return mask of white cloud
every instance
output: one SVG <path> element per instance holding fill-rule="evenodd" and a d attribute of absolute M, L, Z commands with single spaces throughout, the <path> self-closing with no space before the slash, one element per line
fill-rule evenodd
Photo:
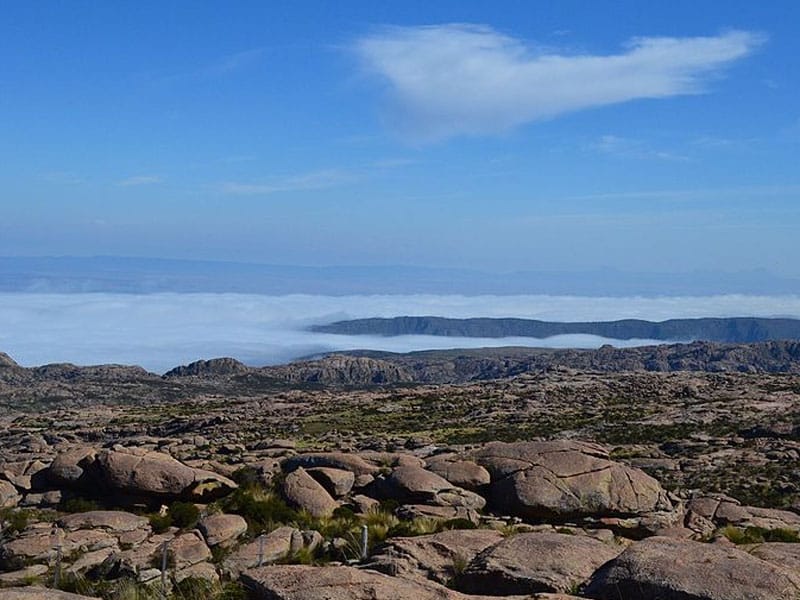
<path fill-rule="evenodd" d="M 129 187 L 145 185 L 150 185 L 160 183 L 163 181 L 163 177 L 156 175 L 141 175 L 137 176 L 132 176 L 117 182 L 117 185 L 123 187 Z"/>
<path fill-rule="evenodd" d="M 705 92 L 706 81 L 730 63 L 747 55 L 766 38 L 761 34 L 744 31 L 730 31 L 716 36 L 687 38 L 653 37 L 634 38 L 625 44 L 623 53 L 608 55 L 572 55 L 537 49 L 524 41 L 502 34 L 487 26 L 460 24 L 447 24 L 436 26 L 384 28 L 355 42 L 355 50 L 368 71 L 377 75 L 386 82 L 403 122 L 411 134 L 421 139 L 438 139 L 460 134 L 482 134 L 502 132 L 523 124 L 573 111 L 645 98 L 660 98 Z"/>
<path fill-rule="evenodd" d="M 308 325 L 350 318 L 434 315 L 458 318 L 477 317 L 514 317 L 561 321 L 585 321 L 636 318 L 659 320 L 671 318 L 715 316 L 800 316 L 800 296 L 771 297 L 730 295 L 698 297 L 624 298 L 597 298 L 566 296 L 515 296 L 405 295 L 325 296 L 301 295 L 271 296 L 236 294 L 58 294 L 0 293 L 0 349 L 25 366 L 54 362 L 138 364 L 158 372 L 202 358 L 232 356 L 254 365 L 279 363 L 317 352 L 364 348 L 401 352 L 433 348 L 500 346 L 511 345 L 547 347 L 596 347 L 610 340 L 592 336 L 558 336 L 550 339 L 514 338 L 495 339 L 418 336 L 383 337 L 320 334 L 307 331 Z M 637 345 L 644 341 L 632 340 L 624 344 L 614 340 L 614 345 Z"/>
<path fill-rule="evenodd" d="M 355 173 L 341 169 L 327 169 L 308 173 L 280 178 L 264 182 L 225 182 L 219 187 L 223 193 L 234 195 L 268 195 L 281 192 L 285 192 L 326 189 L 352 182 L 358 177 Z"/>

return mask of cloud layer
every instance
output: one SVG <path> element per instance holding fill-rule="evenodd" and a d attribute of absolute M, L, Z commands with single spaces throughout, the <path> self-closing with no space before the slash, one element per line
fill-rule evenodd
<path fill-rule="evenodd" d="M 478 316 L 538 318 L 544 320 L 583 321 L 637 318 L 660 320 L 669 318 L 715 316 L 800 316 L 800 297 L 713 296 L 707 297 L 603 298 L 540 296 L 348 296 L 340 297 L 303 295 L 269 296 L 237 294 L 34 294 L 0 293 L 0 348 L 26 367 L 53 362 L 139 364 L 158 373 L 201 358 L 231 356 L 253 365 L 276 364 L 318 352 L 366 348 L 400 352 L 436 348 L 501 346 L 510 345 L 549 347 L 597 347 L 610 340 L 592 336 L 560 336 L 544 340 L 525 338 L 483 339 L 416 336 L 387 337 L 343 336 L 307 332 L 308 325 L 350 318 L 431 315 L 461 318 Z M 620 345 L 638 345 L 645 341 L 632 340 Z"/>
<path fill-rule="evenodd" d="M 380 77 L 387 85 L 405 126 L 416 137 L 435 139 L 461 134 L 483 134 L 501 132 L 532 121 L 549 118 L 564 113 L 643 98 L 659 98 L 704 92 L 708 79 L 730 63 L 747 55 L 765 40 L 763 35 L 745 31 L 731 31 L 716 36 L 683 38 L 661 37 L 640 37 L 627 41 L 621 53 L 612 55 L 566 54 L 533 48 L 524 41 L 502 34 L 487 26 L 460 24 L 386 28 L 357 40 L 355 51 L 368 71 Z"/>

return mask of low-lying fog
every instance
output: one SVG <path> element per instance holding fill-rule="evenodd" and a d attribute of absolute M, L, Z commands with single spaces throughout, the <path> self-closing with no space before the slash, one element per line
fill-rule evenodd
<path fill-rule="evenodd" d="M 370 349 L 400 352 L 428 349 L 517 345 L 543 347 L 598 347 L 606 342 L 620 347 L 659 343 L 651 340 L 616 341 L 588 335 L 558 336 L 546 339 L 524 338 L 448 338 L 428 336 L 373 337 L 324 334 L 308 332 L 308 326 L 353 318 L 431 315 L 457 318 L 476 317 L 515 317 L 559 321 L 594 321 L 627 318 L 662 320 L 673 318 L 750 316 L 773 317 L 800 317 L 800 296 L 740 296 L 595 298 L 562 296 L 475 296 L 423 295 L 325 296 L 297 295 L 275 296 L 206 293 L 192 294 L 48 294 L 0 293 L 0 349 L 25 367 L 61 361 L 84 365 L 108 363 L 137 364 L 155 372 L 163 372 L 175 366 L 203 358 L 230 356 L 252 365 L 278 364 L 309 355 L 333 350 Z"/>

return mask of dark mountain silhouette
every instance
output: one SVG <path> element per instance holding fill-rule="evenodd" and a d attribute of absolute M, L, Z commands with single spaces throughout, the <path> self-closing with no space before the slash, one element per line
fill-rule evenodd
<path fill-rule="evenodd" d="M 404 316 L 392 318 L 373 318 L 343 321 L 312 327 L 315 332 L 351 335 L 375 335 L 384 336 L 417 335 L 488 338 L 517 337 L 543 338 L 567 334 L 589 334 L 617 340 L 641 339 L 671 341 L 706 341 L 728 343 L 747 343 L 777 340 L 800 340 L 800 320 L 784 318 L 715 318 L 673 319 L 660 322 L 632 319 L 602 322 L 557 322 L 512 318 L 481 318 L 457 319 L 429 316 Z"/>

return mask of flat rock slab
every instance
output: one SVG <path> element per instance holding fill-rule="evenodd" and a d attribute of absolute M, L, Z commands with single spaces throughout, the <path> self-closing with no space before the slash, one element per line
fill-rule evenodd
<path fill-rule="evenodd" d="M 260 561 L 264 564 L 269 564 L 281 559 L 303 547 L 303 537 L 301 531 L 295 528 L 287 526 L 282 526 L 265 535 L 239 547 L 229 556 L 224 561 L 223 566 L 228 572 L 236 574 L 247 569 L 257 567 Z"/>
<path fill-rule="evenodd" d="M 372 571 L 343 566 L 333 566 L 317 567 L 300 565 L 262 567 L 242 573 L 241 580 L 251 593 L 253 598 L 264 600 L 489 600 L 488 596 L 467 596 L 432 582 L 417 582 L 389 576 Z M 507 599 L 518 600 L 536 598 L 529 596 L 514 596 Z"/>
<path fill-rule="evenodd" d="M 604 543 L 590 537 L 549 532 L 532 532 L 513 535 L 479 553 L 456 581 L 456 587 L 461 591 L 474 594 L 479 593 L 496 595 L 525 594 L 544 592 L 558 593 L 570 591 L 582 584 L 603 564 L 622 553 L 623 547 Z"/>
<path fill-rule="evenodd" d="M 0 508 L 9 508 L 17 506 L 17 505 L 21 499 L 21 495 L 17 491 L 16 487 L 8 481 L 0 480 Z"/>
<path fill-rule="evenodd" d="M 32 587 L 24 587 L 0 589 L 0 600 L 100 600 L 98 598 L 69 593 L 51 589 L 31 586 Z"/>
<path fill-rule="evenodd" d="M 70 531 L 82 529 L 89 529 L 100 528 L 119 533 L 129 532 L 139 529 L 149 529 L 150 525 L 147 518 L 122 511 L 112 511 L 98 510 L 72 514 L 61 518 L 58 523 L 64 528 Z"/>
<path fill-rule="evenodd" d="M 211 552 L 199 532 L 191 531 L 180 535 L 174 538 L 169 546 L 169 551 L 174 560 L 176 569 L 180 570 L 209 560 L 212 556 Z"/>
<path fill-rule="evenodd" d="M 235 542 L 237 538 L 244 534 L 247 530 L 247 523 L 245 519 L 239 515 L 218 513 L 209 516 L 201 520 L 199 524 L 199 529 L 204 536 L 207 544 L 211 547 L 219 545 L 226 546 Z"/>
<path fill-rule="evenodd" d="M 800 597 L 800 574 L 778 566 L 735 548 L 663 537 L 652 537 L 633 544 L 619 556 L 598 570 L 584 591 L 588 597 L 603 600 L 617 600 L 621 597 L 643 600 L 786 600 Z"/>
<path fill-rule="evenodd" d="M 761 544 L 750 550 L 750 554 L 756 557 L 795 572 L 800 576 L 800 543 L 781 543 L 776 542 Z"/>
<path fill-rule="evenodd" d="M 16 571 L 4 573 L 0 573 L 0 586 L 7 586 L 20 585 L 42 577 L 49 571 L 48 566 L 40 564 L 35 564 Z M 0 589 L 0 599 L 4 590 Z"/>
<path fill-rule="evenodd" d="M 389 575 L 402 577 L 406 579 L 432 580 L 445 585 L 453 580 L 459 570 L 464 568 L 481 552 L 487 548 L 499 543 L 504 539 L 501 533 L 489 529 L 477 530 L 453 530 L 425 536 L 392 538 L 378 548 L 371 558 L 367 567 Z"/>

